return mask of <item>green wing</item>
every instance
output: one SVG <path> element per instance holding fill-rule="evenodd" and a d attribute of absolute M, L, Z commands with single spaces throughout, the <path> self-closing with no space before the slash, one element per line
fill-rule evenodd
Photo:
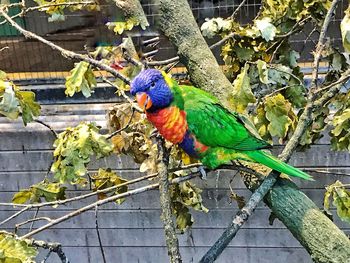
<path fill-rule="evenodd" d="M 177 92 L 181 93 L 183 101 L 183 108 L 186 113 L 186 117 L 189 129 L 201 143 L 211 147 L 223 147 L 236 150 L 249 151 L 268 148 L 271 147 L 268 143 L 254 136 L 247 128 L 243 120 L 237 113 L 231 112 L 223 107 L 216 98 L 201 90 L 190 86 L 178 86 Z"/>

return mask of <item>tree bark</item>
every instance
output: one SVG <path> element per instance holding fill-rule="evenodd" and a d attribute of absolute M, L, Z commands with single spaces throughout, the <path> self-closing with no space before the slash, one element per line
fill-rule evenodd
<path fill-rule="evenodd" d="M 276 215 L 278 219 L 282 221 L 295 237 L 307 250 L 315 262 L 326 263 L 345 263 L 350 262 L 350 241 L 343 232 L 320 211 L 315 204 L 290 181 L 279 179 L 277 184 L 270 191 L 265 200 L 267 204 Z M 195 85 L 215 95 L 227 106 L 228 104 L 226 99 L 231 90 L 231 85 L 220 69 L 208 46 L 203 38 L 197 25 L 194 19 L 190 8 L 186 0 L 171 1 L 173 0 L 160 0 L 160 28 L 175 46 L 178 50 L 178 55 L 190 73 L 191 79 Z"/>
<path fill-rule="evenodd" d="M 139 0 L 114 0 L 116 6 L 122 10 L 126 19 L 131 19 L 137 22 L 143 29 L 148 26 L 149 26 L 149 24 Z"/>
<path fill-rule="evenodd" d="M 295 184 L 288 180 L 283 179 L 279 179 L 267 196 L 265 201 L 272 211 L 284 224 L 291 232 L 294 236 L 307 250 L 314 262 L 323 263 L 346 263 L 350 262 L 350 240 L 330 219 L 321 212 L 318 208 Z"/>
<path fill-rule="evenodd" d="M 159 162 L 157 166 L 159 181 L 160 202 L 161 212 L 161 220 L 163 221 L 165 236 L 166 243 L 169 257 L 171 263 L 182 263 L 181 256 L 179 250 L 179 244 L 176 232 L 174 223 L 172 219 L 172 212 L 170 196 L 169 192 L 168 169 L 169 155 L 166 151 L 163 140 L 159 140 L 158 142 Z"/>
<path fill-rule="evenodd" d="M 185 0 L 158 0 L 160 5 L 160 28 L 164 33 L 176 47 L 181 61 L 186 67 L 190 74 L 191 80 L 194 85 L 211 93 L 215 94 L 226 107 L 231 107 L 227 100 L 229 95 L 232 91 L 232 85 L 224 75 L 215 58 L 208 46 L 199 29 L 187 1 Z"/>

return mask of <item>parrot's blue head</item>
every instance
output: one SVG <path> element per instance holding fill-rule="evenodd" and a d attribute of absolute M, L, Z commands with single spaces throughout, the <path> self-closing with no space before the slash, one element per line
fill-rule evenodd
<path fill-rule="evenodd" d="M 173 99 L 173 95 L 171 90 L 165 80 L 161 71 L 154 69 L 147 69 L 140 72 L 134 79 L 131 83 L 131 87 L 130 91 L 132 95 L 136 95 L 136 98 L 138 103 L 142 109 L 150 111 L 154 111 L 169 106 Z"/>

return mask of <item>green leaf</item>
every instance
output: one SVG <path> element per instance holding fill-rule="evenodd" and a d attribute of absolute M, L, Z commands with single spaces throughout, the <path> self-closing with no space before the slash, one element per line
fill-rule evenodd
<path fill-rule="evenodd" d="M 333 192 L 333 204 L 336 206 L 338 215 L 341 219 L 342 220 L 347 222 L 350 223 L 350 191 L 346 190 L 345 187 L 337 187 Z"/>
<path fill-rule="evenodd" d="M 1 114 L 11 119 L 15 119 L 18 118 L 20 112 L 19 111 L 19 102 L 17 98 L 14 90 L 10 83 L 6 82 L 5 85 L 6 83 L 5 89 L 3 94 L 0 98 L 1 98 L 0 107 L 0 114 Z"/>
<path fill-rule="evenodd" d="M 344 50 L 349 53 L 350 51 L 350 6 L 346 11 L 343 19 L 340 26 Z"/>
<path fill-rule="evenodd" d="M 32 196 L 32 191 L 28 190 L 21 190 L 21 191 L 15 194 L 12 199 L 12 202 L 18 204 L 23 204 L 30 200 Z"/>
<path fill-rule="evenodd" d="M 201 193 L 203 191 L 190 182 L 186 182 L 179 184 L 175 184 L 171 186 L 170 191 L 172 203 L 172 208 L 173 212 L 176 217 L 177 228 L 183 233 L 187 228 L 191 227 L 194 222 L 193 218 L 189 211 L 190 207 L 198 211 L 208 212 L 208 209 L 202 204 L 202 200 Z"/>
<path fill-rule="evenodd" d="M 296 106 L 294 107 L 300 108 L 305 106 L 307 101 L 306 99 L 305 88 L 306 87 L 298 85 L 296 86 L 291 86 L 286 89 L 284 94 L 287 100 L 288 99 L 294 105 Z"/>
<path fill-rule="evenodd" d="M 224 20 L 223 18 L 219 17 L 218 18 L 206 19 L 206 22 L 203 23 L 201 27 L 201 29 L 203 36 L 210 38 L 214 37 L 214 36 L 223 31 L 227 31 L 231 29 L 232 27 L 232 21 L 228 20 Z"/>
<path fill-rule="evenodd" d="M 66 95 L 71 97 L 77 92 L 83 91 L 82 92 L 85 97 L 90 97 L 93 90 L 96 86 L 96 79 L 90 66 L 88 62 L 82 61 L 80 62 L 75 64 L 75 67 L 70 71 L 70 75 L 66 78 L 66 82 L 65 84 L 66 88 L 65 93 Z"/>
<path fill-rule="evenodd" d="M 98 173 L 92 176 L 91 177 L 93 185 L 93 191 L 101 190 L 104 189 L 119 185 L 127 182 L 127 180 L 119 176 L 114 172 L 113 172 L 109 169 L 104 170 L 106 169 L 99 168 Z M 106 198 L 108 193 L 112 194 L 113 195 L 120 194 L 126 192 L 127 192 L 128 188 L 126 184 L 125 186 L 121 186 L 112 190 L 108 192 L 102 193 L 98 195 L 99 199 L 103 199 Z M 118 205 L 124 202 L 125 198 L 121 199 L 119 199 L 115 201 Z"/>
<path fill-rule="evenodd" d="M 101 158 L 110 154 L 113 150 L 113 146 L 111 142 L 107 141 L 106 137 L 99 133 L 99 128 L 93 123 L 85 123 L 83 122 L 74 128 L 67 128 L 64 132 L 60 133 L 54 143 L 55 150 L 54 151 L 54 162 L 51 168 L 51 170 L 60 183 L 69 182 L 73 184 L 81 182 L 81 177 L 85 175 L 87 171 L 87 166 L 90 161 L 90 157 L 95 154 L 97 158 Z"/>
<path fill-rule="evenodd" d="M 269 121 L 266 117 L 266 113 L 265 108 L 261 105 L 260 104 L 256 110 L 256 114 L 254 114 L 253 118 L 253 122 L 260 136 L 265 140 L 271 140 L 271 137 L 269 131 L 268 132 Z"/>
<path fill-rule="evenodd" d="M 246 64 L 239 75 L 237 77 L 234 81 L 233 84 L 233 104 L 236 111 L 241 113 L 244 112 L 246 108 L 249 103 L 254 103 L 256 100 L 254 95 L 252 92 L 250 84 L 250 79 L 248 73 L 249 66 L 250 65 Z"/>
<path fill-rule="evenodd" d="M 272 136 L 277 136 L 280 138 L 285 138 L 289 129 L 292 127 L 293 122 L 296 117 L 291 106 L 290 102 L 285 99 L 282 94 L 277 94 L 277 95 L 269 97 L 266 99 L 264 108 L 266 112 L 266 117 L 269 121 L 268 130 Z"/>
<path fill-rule="evenodd" d="M 38 253 L 37 248 L 29 246 L 27 243 L 16 236 L 10 233 L 4 231 L 0 231 L 0 263 L 35 263 L 34 260 Z"/>
<path fill-rule="evenodd" d="M 339 111 L 333 119 L 332 123 L 334 128 L 332 129 L 330 134 L 332 137 L 331 141 L 332 147 L 333 149 L 338 150 L 346 150 L 350 151 L 350 109 L 346 109 L 343 111 Z"/>
<path fill-rule="evenodd" d="M 27 125 L 27 123 L 33 121 L 34 117 L 39 116 L 40 112 L 40 106 L 35 100 L 35 94 L 30 91 L 23 91 L 19 89 L 15 84 L 10 81 L 6 81 L 0 80 L 0 114 L 1 114 L 11 119 L 17 119 L 19 115 L 21 115 L 24 125 Z"/>
<path fill-rule="evenodd" d="M 268 74 L 268 70 L 266 62 L 261 60 L 259 60 L 257 61 L 257 65 L 259 76 L 259 78 L 262 83 L 267 84 L 269 83 Z"/>
<path fill-rule="evenodd" d="M 25 203 L 29 201 L 31 203 L 36 203 L 41 202 L 42 197 L 46 202 L 61 200 L 65 199 L 65 193 L 66 187 L 63 187 L 58 183 L 49 182 L 46 178 L 45 180 L 33 185 L 28 189 L 21 190 L 21 191 L 15 194 L 12 200 L 15 203 L 21 204 Z"/>
<path fill-rule="evenodd" d="M 35 100 L 35 95 L 33 92 L 29 91 L 18 91 L 17 93 L 17 97 L 20 97 L 19 101 L 21 108 L 22 117 L 24 125 L 34 120 L 34 117 L 39 116 L 41 107 L 40 106 Z"/>
<path fill-rule="evenodd" d="M 350 191 L 348 191 L 343 183 L 337 180 L 335 183 L 326 187 L 326 191 L 324 199 L 324 205 L 325 211 L 329 214 L 330 214 L 329 207 L 330 209 L 330 204 L 329 200 L 332 195 L 333 200 L 333 204 L 337 209 L 337 213 L 340 219 L 346 222 L 350 223 Z"/>
<path fill-rule="evenodd" d="M 255 52 L 254 51 L 254 50 L 248 47 L 241 47 L 237 45 L 233 47 L 234 52 L 236 53 L 237 57 L 241 62 L 245 62 L 246 61 L 251 60 L 251 59 Z"/>
<path fill-rule="evenodd" d="M 255 25 L 259 30 L 261 34 L 262 38 L 263 38 L 267 41 L 272 41 L 274 38 L 276 34 L 277 29 L 276 28 L 271 22 L 271 19 L 267 17 L 265 17 L 260 20 L 258 19 L 254 21 Z"/>

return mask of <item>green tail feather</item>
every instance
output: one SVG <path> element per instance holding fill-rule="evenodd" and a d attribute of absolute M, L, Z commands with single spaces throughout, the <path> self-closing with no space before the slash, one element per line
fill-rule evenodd
<path fill-rule="evenodd" d="M 312 177 L 306 173 L 294 167 L 283 162 L 270 154 L 263 151 L 250 151 L 245 153 L 253 160 L 258 163 L 260 163 L 272 169 L 290 176 L 298 177 L 306 180 L 310 180 L 313 181 Z"/>

